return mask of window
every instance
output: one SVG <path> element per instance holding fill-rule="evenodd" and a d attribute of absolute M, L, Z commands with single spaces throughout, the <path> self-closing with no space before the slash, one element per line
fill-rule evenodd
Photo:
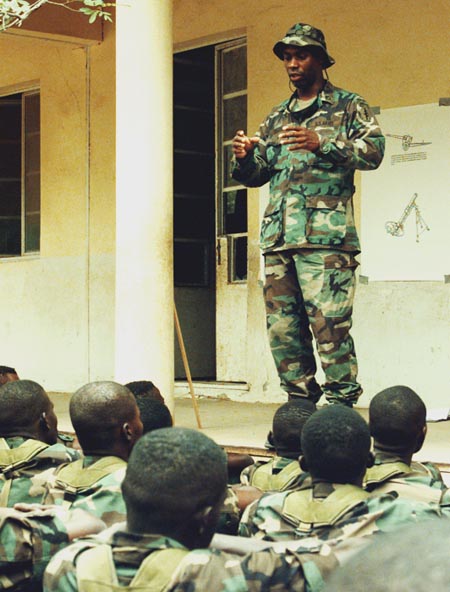
<path fill-rule="evenodd" d="M 0 97 L 0 256 L 15 256 L 39 252 L 40 248 L 40 96 L 38 91 L 29 91 L 21 93 Z"/>
<path fill-rule="evenodd" d="M 228 278 L 230 282 L 245 282 L 247 278 L 247 189 L 231 178 L 230 169 L 230 164 L 232 153 L 232 139 L 238 129 L 247 129 L 247 63 L 246 44 L 244 40 L 238 40 L 233 42 L 221 45 L 216 47 L 217 81 L 217 110 L 219 119 L 217 143 L 217 152 L 220 156 L 217 173 L 218 183 L 218 231 L 221 236 L 226 236 L 228 241 L 229 263 Z"/>
<path fill-rule="evenodd" d="M 215 204 L 214 129 L 214 47 L 204 47 L 174 55 L 174 278 L 176 287 L 214 288 L 214 252 L 215 230 L 214 208 Z"/>

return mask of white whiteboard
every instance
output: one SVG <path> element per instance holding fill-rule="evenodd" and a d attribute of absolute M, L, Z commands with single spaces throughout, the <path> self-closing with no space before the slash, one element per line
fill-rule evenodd
<path fill-rule="evenodd" d="M 362 173 L 361 235 L 362 252 L 361 257 L 361 273 L 370 280 L 444 280 L 444 275 L 450 274 L 450 107 L 433 104 L 383 110 L 377 117 L 386 138 L 386 149 L 383 162 L 379 169 Z"/>

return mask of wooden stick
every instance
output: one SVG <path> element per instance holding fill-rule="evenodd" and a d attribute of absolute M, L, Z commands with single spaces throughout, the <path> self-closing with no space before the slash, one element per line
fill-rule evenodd
<path fill-rule="evenodd" d="M 196 417 L 198 428 L 202 430 L 202 427 L 198 408 L 197 401 L 195 396 L 194 389 L 188 361 L 185 348 L 180 324 L 175 303 L 174 304 L 174 310 L 175 326 L 179 345 L 182 359 L 187 379 L 189 385 L 189 389 Z"/>

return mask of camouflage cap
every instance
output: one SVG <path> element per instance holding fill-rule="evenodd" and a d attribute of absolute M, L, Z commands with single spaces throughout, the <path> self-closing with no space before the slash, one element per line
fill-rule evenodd
<path fill-rule="evenodd" d="M 324 52 L 325 60 L 323 66 L 327 68 L 333 65 L 335 61 L 328 53 L 324 35 L 322 31 L 308 24 L 301 23 L 297 23 L 288 30 L 284 38 L 279 41 L 274 45 L 273 50 L 279 59 L 283 60 L 283 50 L 286 45 L 290 45 L 302 47 L 312 46 L 319 47 Z"/>

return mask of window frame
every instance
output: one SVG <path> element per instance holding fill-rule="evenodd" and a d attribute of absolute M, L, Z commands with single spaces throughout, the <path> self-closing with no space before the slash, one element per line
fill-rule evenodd
<path fill-rule="evenodd" d="M 41 236 L 41 186 L 40 182 L 41 172 L 41 107 L 39 103 L 39 121 L 38 132 L 32 132 L 39 137 L 39 209 L 33 212 L 38 215 L 39 223 L 39 248 L 31 250 L 26 248 L 27 236 L 28 228 L 27 223 L 26 198 L 27 173 L 26 152 L 26 142 L 27 138 L 26 119 L 26 98 L 32 96 L 38 95 L 40 101 L 41 95 L 41 91 L 40 86 L 36 83 L 30 83 L 29 85 L 17 87 L 12 87 L 0 89 L 0 100 L 16 95 L 20 95 L 21 105 L 21 126 L 20 141 L 21 145 L 20 180 L 20 249 L 20 253 L 0 253 L 0 259 L 7 259 L 38 256 L 41 250 L 40 246 Z"/>
<path fill-rule="evenodd" d="M 224 219 L 225 211 L 225 194 L 244 189 L 247 193 L 247 188 L 240 184 L 225 186 L 225 172 L 227 168 L 225 162 L 226 148 L 232 145 L 232 138 L 224 139 L 224 101 L 230 99 L 243 96 L 248 97 L 248 81 L 246 76 L 246 89 L 225 93 L 223 89 L 223 56 L 226 51 L 243 47 L 247 48 L 247 40 L 244 36 L 215 46 L 216 113 L 216 152 L 217 156 L 216 163 L 216 217 L 217 239 L 226 238 L 228 247 L 228 266 L 227 275 L 229 284 L 246 284 L 247 276 L 243 279 L 235 279 L 236 262 L 233 260 L 235 251 L 233 247 L 236 239 L 246 236 L 248 241 L 248 219 L 246 231 L 236 232 L 227 232 Z M 248 192 L 246 198 L 248 209 Z"/>

